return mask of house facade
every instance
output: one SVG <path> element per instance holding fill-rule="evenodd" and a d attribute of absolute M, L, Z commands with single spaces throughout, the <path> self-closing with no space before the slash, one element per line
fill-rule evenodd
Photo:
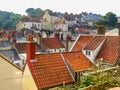
<path fill-rule="evenodd" d="M 53 29 L 52 26 L 55 22 L 60 20 L 60 18 L 54 13 L 48 12 L 50 11 L 45 11 L 45 14 L 43 15 L 42 28 L 43 29 L 48 30 L 52 30 Z"/>
<path fill-rule="evenodd" d="M 24 28 L 24 25 L 22 21 L 19 21 L 16 25 L 16 30 L 20 30 Z"/>
<path fill-rule="evenodd" d="M 64 21 L 62 20 L 58 21 L 56 21 L 53 25 L 54 30 L 57 31 L 67 32 L 68 30 L 68 25 L 65 21 L 64 19 Z"/>
<path fill-rule="evenodd" d="M 18 67 L 12 63 L 10 62 L 11 61 L 6 58 L 0 55 L 0 71 L 1 69 L 0 74 L 0 90 L 23 90 L 22 81 L 22 71 L 23 70 L 19 69 L 19 67 Z"/>
<path fill-rule="evenodd" d="M 65 52 L 65 48 L 61 41 L 59 41 L 61 40 L 55 37 L 52 38 L 42 38 L 40 41 L 40 45 L 43 49 L 44 50 L 50 53 L 59 52 Z"/>
<path fill-rule="evenodd" d="M 42 28 L 41 23 L 41 19 L 37 18 L 32 18 L 26 17 L 23 21 L 19 21 L 16 25 L 16 30 L 20 30 L 24 28 L 29 29 L 36 29 L 41 30 L 41 26 Z"/>

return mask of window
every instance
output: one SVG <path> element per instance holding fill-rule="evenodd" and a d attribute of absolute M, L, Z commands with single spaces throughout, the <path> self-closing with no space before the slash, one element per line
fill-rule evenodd
<path fill-rule="evenodd" d="M 61 50 L 58 51 L 61 52 Z"/>
<path fill-rule="evenodd" d="M 32 28 L 34 25 L 34 23 L 32 23 Z"/>
<path fill-rule="evenodd" d="M 90 55 L 91 54 L 90 51 L 86 51 L 86 55 Z"/>

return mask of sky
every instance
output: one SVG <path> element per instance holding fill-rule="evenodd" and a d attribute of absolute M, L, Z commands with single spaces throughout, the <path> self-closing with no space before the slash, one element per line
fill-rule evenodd
<path fill-rule="evenodd" d="M 118 16 L 120 16 L 120 5 L 119 0 L 0 0 L 0 10 L 2 11 L 6 11 L 13 12 L 19 14 L 26 15 L 26 14 L 25 10 L 29 8 L 41 8 L 42 10 L 49 9 L 50 9 L 57 12 L 62 12 L 62 13 L 66 12 L 70 13 L 79 14 L 82 12 L 88 12 L 88 13 L 90 12 L 98 14 L 104 15 L 108 12 L 112 12 L 116 14 Z"/>

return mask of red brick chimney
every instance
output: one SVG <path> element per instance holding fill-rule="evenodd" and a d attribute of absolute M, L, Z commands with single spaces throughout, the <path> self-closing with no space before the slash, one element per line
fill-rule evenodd
<path fill-rule="evenodd" d="M 67 35 L 66 40 L 66 49 L 67 53 L 69 49 L 69 41 L 71 40 L 71 36 L 69 35 Z"/>
<path fill-rule="evenodd" d="M 27 40 L 26 49 L 27 63 L 32 62 L 36 61 L 35 60 L 35 54 L 36 46 L 35 48 L 36 44 L 33 39 L 33 36 L 30 34 L 29 33 Z"/>
<path fill-rule="evenodd" d="M 105 27 L 101 24 L 100 20 L 98 23 L 97 30 L 97 34 L 101 35 L 105 35 Z"/>
<path fill-rule="evenodd" d="M 59 32 L 56 32 L 55 35 L 56 38 L 60 39 L 60 35 Z"/>

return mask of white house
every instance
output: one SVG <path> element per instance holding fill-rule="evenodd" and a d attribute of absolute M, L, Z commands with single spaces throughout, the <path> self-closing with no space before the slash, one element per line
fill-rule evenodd
<path fill-rule="evenodd" d="M 41 20 L 38 18 L 28 18 L 28 17 L 23 21 L 21 21 L 16 24 L 16 28 L 17 30 L 21 30 L 23 28 L 32 29 L 32 28 L 41 30 Z"/>
<path fill-rule="evenodd" d="M 53 24 L 54 30 L 58 31 L 56 30 L 61 31 L 68 31 L 68 24 L 64 21 L 60 20 L 60 21 L 55 22 L 54 26 Z"/>

